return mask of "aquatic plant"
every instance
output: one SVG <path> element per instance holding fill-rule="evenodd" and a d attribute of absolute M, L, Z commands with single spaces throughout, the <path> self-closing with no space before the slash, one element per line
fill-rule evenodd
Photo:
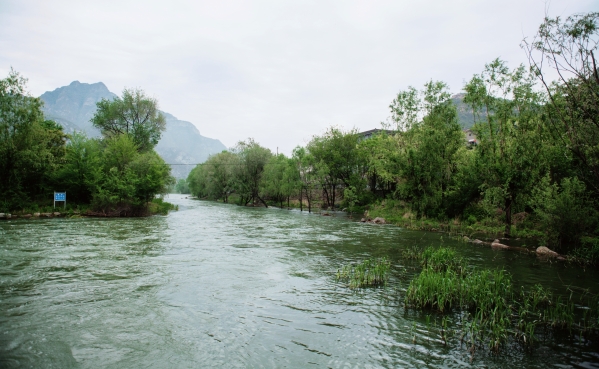
<path fill-rule="evenodd" d="M 343 280 L 348 282 L 350 288 L 359 288 L 363 287 L 384 285 L 386 283 L 390 269 L 390 263 L 386 257 L 376 259 L 368 259 L 356 264 L 348 264 L 342 267 L 336 274 L 337 280 Z"/>
<path fill-rule="evenodd" d="M 450 247 L 426 248 L 421 255 L 422 271 L 410 284 L 405 295 L 406 306 L 418 309 L 432 309 L 444 314 L 452 310 L 460 313 L 463 317 L 461 343 L 465 339 L 472 354 L 477 347 L 487 347 L 495 353 L 512 337 L 529 346 L 535 342 L 538 328 L 566 330 L 570 333 L 599 333 L 599 297 L 586 294 L 582 296 L 586 299 L 584 309 L 576 309 L 572 295 L 567 299 L 561 296 L 555 298 L 552 292 L 538 284 L 527 290 L 521 288 L 520 293 L 515 293 L 511 275 L 503 270 L 494 270 L 466 268 L 463 260 Z"/>

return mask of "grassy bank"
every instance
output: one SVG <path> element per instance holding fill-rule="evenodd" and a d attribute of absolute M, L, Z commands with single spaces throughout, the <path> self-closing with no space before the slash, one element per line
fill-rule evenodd
<path fill-rule="evenodd" d="M 456 218 L 448 220 L 442 220 L 423 217 L 418 218 L 411 210 L 408 204 L 401 201 L 384 200 L 368 206 L 366 213 L 369 218 L 383 217 L 389 223 L 408 229 L 415 230 L 439 232 L 446 232 L 453 236 L 474 238 L 478 237 L 490 239 L 502 238 L 504 230 L 504 215 L 500 213 L 493 216 L 479 216 L 480 219 L 472 215 L 465 219 Z M 506 240 L 507 243 L 514 243 L 517 239 L 518 246 L 528 247 L 533 246 L 547 245 L 547 234 L 542 231 L 537 219 L 527 214 L 515 214 L 511 230 L 511 240 Z M 567 256 L 569 260 L 584 264 L 599 265 L 599 238 L 587 236 L 581 238 L 580 243 L 577 247 L 569 248 L 564 245 L 556 250 Z"/>
<path fill-rule="evenodd" d="M 38 214 L 43 217 L 50 215 L 53 216 L 55 212 L 60 214 L 55 216 L 68 217 L 93 216 L 111 216 L 110 214 L 100 213 L 96 212 L 89 204 L 77 204 L 67 203 L 66 206 L 62 205 L 54 207 L 52 202 L 44 203 L 31 203 L 26 207 L 6 213 L 11 215 L 11 218 L 28 218 L 33 217 Z M 178 210 L 178 206 L 174 205 L 160 198 L 156 198 L 148 203 L 146 207 L 135 213 L 135 216 L 167 215 L 169 211 Z"/>

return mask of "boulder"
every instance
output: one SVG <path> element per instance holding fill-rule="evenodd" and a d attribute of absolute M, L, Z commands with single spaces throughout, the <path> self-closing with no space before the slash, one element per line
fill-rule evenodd
<path fill-rule="evenodd" d="M 0 213 L 0 219 L 6 218 L 6 217 L 5 213 Z"/>
<path fill-rule="evenodd" d="M 9 213 L 5 214 L 5 215 L 7 219 L 11 219 L 12 217 L 13 216 Z"/>
<path fill-rule="evenodd" d="M 463 241 L 467 242 L 471 242 L 470 238 L 466 236 L 463 236 Z"/>
<path fill-rule="evenodd" d="M 553 251 L 548 248 L 544 246 L 541 246 L 536 249 L 537 256 L 538 255 L 552 257 L 556 257 L 560 256 L 557 252 Z"/>
<path fill-rule="evenodd" d="M 27 219 L 32 217 L 32 214 L 26 214 L 22 216 L 23 218 Z"/>
<path fill-rule="evenodd" d="M 53 215 L 55 216 L 59 216 L 62 214 L 59 212 L 54 212 Z"/>
<path fill-rule="evenodd" d="M 475 239 L 471 241 L 473 244 L 484 244 L 484 242 L 478 239 Z"/>
<path fill-rule="evenodd" d="M 50 213 L 40 213 L 40 216 L 43 217 L 50 217 L 53 215 Z"/>
<path fill-rule="evenodd" d="M 365 223 L 366 222 L 366 218 L 361 218 L 360 222 Z"/>
<path fill-rule="evenodd" d="M 491 247 L 494 248 L 502 249 L 506 249 L 510 248 L 510 247 L 504 244 L 501 244 L 498 239 L 496 239 L 491 243 Z"/>
<path fill-rule="evenodd" d="M 372 223 L 377 224 L 386 224 L 386 222 L 384 218 L 380 217 L 376 217 L 376 218 L 372 220 Z"/>
<path fill-rule="evenodd" d="M 38 212 L 37 212 L 32 215 L 35 217 L 40 217 L 40 213 Z"/>

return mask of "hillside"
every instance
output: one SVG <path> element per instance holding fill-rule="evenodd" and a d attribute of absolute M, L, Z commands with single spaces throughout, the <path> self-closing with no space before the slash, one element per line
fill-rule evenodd
<path fill-rule="evenodd" d="M 458 118 L 460 126 L 464 129 L 471 128 L 474 124 L 474 117 L 471 108 L 462 101 L 465 95 L 464 93 L 459 93 L 452 96 L 451 99 L 456 106 L 458 114 Z"/>
<path fill-rule="evenodd" d="M 56 121 L 61 124 L 67 133 L 72 133 L 76 131 L 83 132 L 89 137 L 100 137 L 100 131 L 92 125 L 90 121 L 96 110 L 96 103 L 103 98 L 112 99 L 118 95 L 109 91 L 107 87 L 101 82 L 91 84 L 75 81 L 70 84 L 44 93 L 40 97 L 44 102 L 43 110 L 46 117 Z M 219 140 L 202 136 L 196 126 L 189 122 L 180 120 L 168 113 L 163 112 L 166 118 L 166 129 L 156 149 L 168 164 L 177 164 L 172 166 L 172 174 L 178 178 L 185 178 L 194 166 L 185 164 L 195 164 L 204 162 L 211 155 L 227 149 Z"/>

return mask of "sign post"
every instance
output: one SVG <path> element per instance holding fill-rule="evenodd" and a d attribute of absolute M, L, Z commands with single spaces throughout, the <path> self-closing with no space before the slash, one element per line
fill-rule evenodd
<path fill-rule="evenodd" d="M 54 192 L 54 208 L 56 208 L 56 203 L 57 201 L 61 201 L 64 202 L 64 209 L 66 209 L 66 192 Z"/>

